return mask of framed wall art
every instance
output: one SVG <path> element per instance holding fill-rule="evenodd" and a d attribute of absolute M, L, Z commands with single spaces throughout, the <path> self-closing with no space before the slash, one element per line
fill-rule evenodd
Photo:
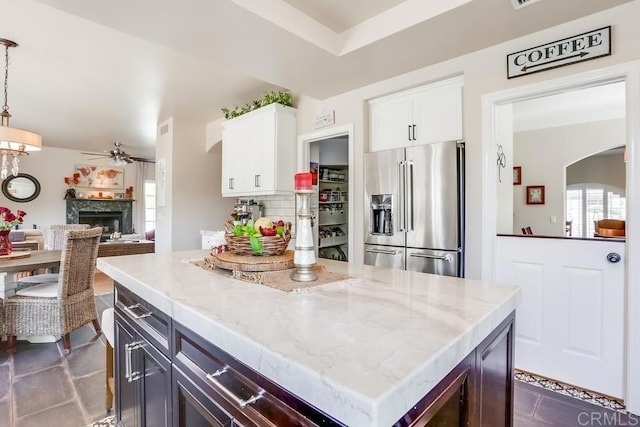
<path fill-rule="evenodd" d="M 77 186 L 81 187 L 103 189 L 115 189 L 124 187 L 124 172 L 123 168 L 106 166 L 80 165 L 75 165 L 75 172 L 79 173 L 79 182 Z"/>
<path fill-rule="evenodd" d="M 545 204 L 545 186 L 526 186 L 526 202 L 528 205 L 537 204 Z"/>
<path fill-rule="evenodd" d="M 514 166 L 513 169 L 513 185 L 521 185 L 522 181 L 521 168 L 520 166 Z"/>

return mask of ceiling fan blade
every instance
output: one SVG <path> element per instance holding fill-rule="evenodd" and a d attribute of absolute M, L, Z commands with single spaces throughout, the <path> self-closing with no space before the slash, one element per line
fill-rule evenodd
<path fill-rule="evenodd" d="M 91 160 L 102 159 L 108 158 L 111 156 L 103 156 L 99 157 L 96 157 L 87 159 L 87 160 Z"/>
<path fill-rule="evenodd" d="M 154 159 L 150 159 L 138 157 L 130 156 L 129 159 L 131 159 L 133 161 L 143 162 L 150 163 L 155 163 L 155 161 Z"/>

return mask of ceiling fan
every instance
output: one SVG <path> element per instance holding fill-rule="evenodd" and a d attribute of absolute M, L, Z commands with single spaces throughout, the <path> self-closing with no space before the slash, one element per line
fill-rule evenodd
<path fill-rule="evenodd" d="M 91 153 L 81 153 L 88 155 L 97 155 L 101 157 L 92 158 L 88 160 L 91 160 L 103 158 L 109 158 L 111 159 L 110 163 L 114 166 L 123 166 L 131 163 L 135 161 L 144 162 L 155 163 L 155 160 L 133 156 L 130 155 L 121 149 L 122 145 L 119 141 L 114 142 L 115 148 L 109 151 L 105 150 L 105 154 Z"/>

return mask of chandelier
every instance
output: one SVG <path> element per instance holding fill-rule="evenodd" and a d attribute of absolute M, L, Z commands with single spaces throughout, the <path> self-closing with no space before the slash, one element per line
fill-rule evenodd
<path fill-rule="evenodd" d="M 0 167 L 0 179 L 4 180 L 8 176 L 9 162 L 8 158 L 12 155 L 11 168 L 11 173 L 16 177 L 19 172 L 19 157 L 23 155 L 28 155 L 30 151 L 37 151 L 41 150 L 41 136 L 37 133 L 26 130 L 15 128 L 9 126 L 9 121 L 11 117 L 7 101 L 8 87 L 8 79 L 9 47 L 18 47 L 18 44 L 10 40 L 0 38 L 0 44 L 5 45 L 5 66 L 4 89 L 4 103 L 0 116 L 1 120 L 0 133 L 0 152 L 2 156 Z"/>

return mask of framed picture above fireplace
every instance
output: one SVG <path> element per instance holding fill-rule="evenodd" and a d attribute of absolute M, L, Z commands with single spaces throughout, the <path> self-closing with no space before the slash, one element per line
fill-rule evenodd
<path fill-rule="evenodd" d="M 75 172 L 80 174 L 78 186 L 79 187 L 106 189 L 116 189 L 124 187 L 124 168 L 87 165 L 75 165 Z"/>

